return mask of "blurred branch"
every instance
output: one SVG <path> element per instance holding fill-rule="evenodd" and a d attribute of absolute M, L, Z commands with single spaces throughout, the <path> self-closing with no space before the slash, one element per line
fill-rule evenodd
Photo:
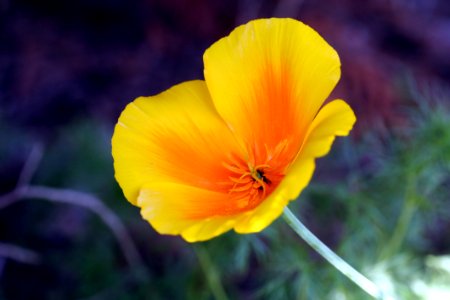
<path fill-rule="evenodd" d="M 40 255 L 35 252 L 28 249 L 11 244 L 3 243 L 0 242 L 0 257 L 8 258 L 23 263 L 33 264 L 37 264 L 40 263 L 41 259 Z"/>
<path fill-rule="evenodd" d="M 27 159 L 21 172 L 17 183 L 16 188 L 12 193 L 5 195 L 7 196 L 0 197 L 0 209 L 8 206 L 16 202 L 17 202 L 17 191 L 20 187 L 25 185 L 29 183 L 37 168 L 42 157 L 43 152 L 43 148 L 41 144 L 36 143 L 33 147 Z M 33 251 L 16 245 L 4 243 L 0 243 L 0 257 L 11 259 L 15 260 L 22 263 L 37 264 L 42 260 L 39 254 Z"/>
<path fill-rule="evenodd" d="M 37 168 L 42 157 L 43 151 L 41 144 L 36 144 L 33 148 L 21 172 L 16 188 L 11 192 L 0 197 L 0 210 L 25 199 L 39 199 L 49 201 L 55 203 L 65 203 L 83 207 L 98 215 L 102 220 L 110 229 L 113 233 L 130 267 L 142 266 L 142 259 L 131 237 L 128 233 L 120 218 L 99 199 L 91 194 L 81 192 L 68 189 L 60 189 L 41 186 L 36 186 L 28 185 Z M 16 245 L 17 249 L 22 249 Z"/>
<path fill-rule="evenodd" d="M 43 154 L 43 146 L 39 143 L 35 143 L 30 153 L 26 162 L 25 163 L 20 175 L 16 186 L 19 187 L 29 184 L 33 176 L 36 171 L 39 164 L 42 158 Z"/>
<path fill-rule="evenodd" d="M 65 203 L 83 207 L 97 214 L 113 233 L 117 240 L 130 267 L 134 267 L 142 265 L 142 259 L 131 237 L 127 232 L 125 227 L 118 216 L 113 211 L 103 204 L 101 200 L 90 194 L 73 190 L 52 188 L 41 186 L 21 186 L 14 191 L 0 198 L 0 209 L 4 208 L 23 199 L 39 199 L 49 201 L 55 203 Z"/>
<path fill-rule="evenodd" d="M 30 153 L 23 167 L 16 185 L 16 188 L 11 192 L 7 194 L 0 197 L 0 209 L 2 209 L 21 200 L 17 195 L 17 193 L 20 188 L 29 184 L 42 158 L 43 154 L 43 146 L 39 143 L 35 143 L 32 148 Z"/>

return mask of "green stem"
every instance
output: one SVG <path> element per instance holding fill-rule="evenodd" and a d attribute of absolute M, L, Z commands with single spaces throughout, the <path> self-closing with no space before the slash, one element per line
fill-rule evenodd
<path fill-rule="evenodd" d="M 382 292 L 378 286 L 356 270 L 336 254 L 315 236 L 289 209 L 290 208 L 285 207 L 284 212 L 284 218 L 290 227 L 306 242 L 324 258 L 343 274 L 345 275 L 367 293 L 376 299 L 385 299 Z"/>
<path fill-rule="evenodd" d="M 213 295 L 216 300 L 229 300 L 222 285 L 220 281 L 219 275 L 216 269 L 211 261 L 210 257 L 207 251 L 200 245 L 194 245 L 194 250 L 202 268 L 206 278 L 209 286 Z"/>

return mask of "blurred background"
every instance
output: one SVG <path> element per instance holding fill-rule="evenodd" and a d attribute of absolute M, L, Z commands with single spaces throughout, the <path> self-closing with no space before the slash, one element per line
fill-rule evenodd
<path fill-rule="evenodd" d="M 317 30 L 338 52 L 342 61 L 342 77 L 331 98 L 344 98 L 356 111 L 358 122 L 350 137 L 338 140 L 328 156 L 319 160 L 317 170 L 310 185 L 290 207 L 322 240 L 346 260 L 399 299 L 450 299 L 450 115 L 448 110 L 450 70 L 450 2 L 443 0 L 323 0 L 228 0 L 224 1 L 182 0 L 89 0 L 65 1 L 0 0 L 0 299 L 367 299 L 366 295 L 318 256 L 281 219 L 259 234 L 239 235 L 231 232 L 205 243 L 188 244 L 178 237 L 159 236 L 140 216 L 138 209 L 128 203 L 114 179 L 110 145 L 113 127 L 124 106 L 138 96 L 156 94 L 182 81 L 203 78 L 202 54 L 207 47 L 239 25 L 259 17 L 291 17 L 301 20 Z"/>

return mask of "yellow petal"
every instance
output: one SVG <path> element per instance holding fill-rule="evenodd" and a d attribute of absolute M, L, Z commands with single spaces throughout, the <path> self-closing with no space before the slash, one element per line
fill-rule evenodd
<path fill-rule="evenodd" d="M 336 136 L 344 136 L 348 135 L 353 126 L 356 121 L 356 117 L 353 111 L 349 106 L 349 105 L 342 100 L 334 100 L 334 101 L 327 103 L 319 112 L 310 126 L 301 151 L 300 155 L 304 157 L 320 157 L 326 155 L 329 151 Z"/>
<path fill-rule="evenodd" d="M 277 188 L 264 202 L 251 212 L 247 213 L 246 217 L 239 220 L 235 227 L 236 231 L 242 233 L 258 232 L 263 229 L 276 219 L 283 212 L 283 208 L 287 205 L 289 201 L 296 199 L 304 188 L 308 185 L 314 171 L 315 165 L 315 158 L 320 157 L 328 153 L 336 136 L 343 136 L 347 135 L 354 125 L 356 118 L 351 108 L 343 100 L 336 100 L 329 103 L 322 108 L 310 126 L 303 146 L 296 160 L 289 169 L 286 175 Z"/>
<path fill-rule="evenodd" d="M 222 165 L 228 155 L 239 153 L 239 149 L 231 132 L 217 113 L 210 99 L 209 94 L 203 81 L 193 81 L 180 84 L 156 96 L 150 97 L 141 97 L 130 103 L 122 113 L 116 126 L 112 140 L 112 153 L 114 158 L 115 176 L 126 197 L 131 203 L 135 204 L 140 190 L 145 184 L 160 181 L 176 182 L 217 191 L 227 191 L 229 187 L 224 187 L 223 182 L 228 182 L 230 174 Z"/>
<path fill-rule="evenodd" d="M 223 215 L 229 206 L 227 194 L 176 183 L 161 182 L 147 185 L 142 189 L 137 202 L 138 206 L 142 207 L 141 212 L 142 216 L 161 234 L 181 235 L 187 241 L 192 242 L 206 240 L 221 234 L 231 229 L 236 222 L 239 216 L 227 215 Z"/>
<path fill-rule="evenodd" d="M 340 75 L 340 60 L 334 49 L 323 40 L 317 32 L 300 22 L 292 19 L 278 19 L 272 18 L 252 21 L 235 29 L 231 34 L 212 45 L 204 54 L 205 76 L 207 85 L 217 110 L 235 133 L 246 143 L 248 148 L 255 152 L 255 156 L 260 156 L 266 149 L 274 150 L 281 141 L 289 140 L 291 144 L 287 159 L 295 159 L 308 127 L 319 109 L 339 79 Z"/>

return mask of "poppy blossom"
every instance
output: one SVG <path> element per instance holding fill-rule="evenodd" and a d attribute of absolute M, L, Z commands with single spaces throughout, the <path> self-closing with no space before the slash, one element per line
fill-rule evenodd
<path fill-rule="evenodd" d="M 114 160 L 115 176 L 127 199 L 141 209 L 142 216 L 161 234 L 180 235 L 189 242 L 206 240 L 232 229 L 239 233 L 260 232 L 279 216 L 289 201 L 296 199 L 311 179 L 315 166 L 315 159 L 328 153 L 335 137 L 348 135 L 356 119 L 352 109 L 341 99 L 322 105 L 340 78 L 340 60 L 335 50 L 312 28 L 296 20 L 271 18 L 254 20 L 233 30 L 230 35 L 219 40 L 206 50 L 203 57 L 205 79 L 181 83 L 155 96 L 138 98 L 127 106 L 118 120 L 112 140 L 112 153 Z"/>

